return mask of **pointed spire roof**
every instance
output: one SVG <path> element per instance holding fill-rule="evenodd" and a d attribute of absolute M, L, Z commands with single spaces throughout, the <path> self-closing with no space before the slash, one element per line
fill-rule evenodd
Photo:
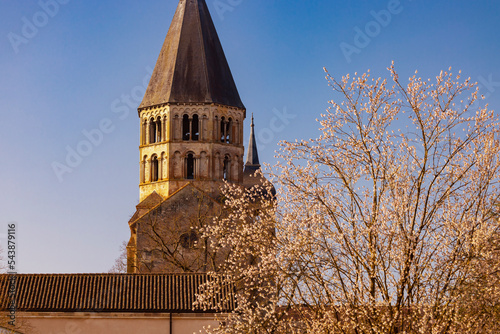
<path fill-rule="evenodd" d="M 256 139 L 255 140 L 254 122 L 254 118 L 252 113 L 252 115 L 250 137 L 248 148 L 247 157 L 245 165 L 245 172 L 248 171 L 252 172 L 258 170 L 261 166 L 259 160 Z"/>
<path fill-rule="evenodd" d="M 138 109 L 168 103 L 215 103 L 245 109 L 238 92 L 205 0 L 180 0 L 175 14 L 154 70 L 144 98 Z"/>

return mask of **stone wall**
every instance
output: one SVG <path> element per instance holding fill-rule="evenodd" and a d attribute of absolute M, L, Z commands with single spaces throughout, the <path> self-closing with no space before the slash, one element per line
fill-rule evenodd
<path fill-rule="evenodd" d="M 130 313 L 47 313 L 21 313 L 17 316 L 28 322 L 32 329 L 31 333 L 50 334 L 135 334 L 139 333 L 144 334 L 186 334 L 197 333 L 205 327 L 209 326 L 213 327 L 219 325 L 215 314 L 192 314 L 146 313 L 135 314 Z"/>

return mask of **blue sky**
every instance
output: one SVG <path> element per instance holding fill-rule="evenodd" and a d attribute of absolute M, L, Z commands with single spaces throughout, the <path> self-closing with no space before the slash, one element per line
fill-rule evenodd
<path fill-rule="evenodd" d="M 25 0 L 0 2 L 0 105 L 3 111 L 0 126 L 0 242 L 4 242 L 8 222 L 18 223 L 18 259 L 20 271 L 33 273 L 88 272 L 107 272 L 118 255 L 121 242 L 129 238 L 128 218 L 132 215 L 139 196 L 139 173 L 137 97 L 157 58 L 178 2 L 174 0 L 120 1 L 98 0 Z M 387 75 L 386 69 L 394 59 L 401 78 L 407 77 L 417 69 L 422 77 L 435 77 L 441 69 L 453 68 L 481 83 L 481 89 L 492 109 L 500 110 L 500 26 L 497 15 L 500 11 L 500 1 L 360 0 L 330 1 L 266 0 L 207 0 L 241 97 L 249 113 L 254 113 L 261 161 L 272 163 L 277 140 L 316 137 L 318 133 L 316 120 L 334 96 L 325 81 L 323 66 L 334 76 L 371 70 L 374 75 Z M 95 145 L 84 147 L 88 155 L 73 163 L 72 171 L 58 178 L 52 167 L 55 162 L 65 163 L 69 150 L 76 150 L 87 134 L 100 127 L 107 130 L 102 137 L 95 137 Z M 367 38 L 358 37 L 359 31 L 366 34 Z M 122 107 L 118 114 L 113 105 Z"/>

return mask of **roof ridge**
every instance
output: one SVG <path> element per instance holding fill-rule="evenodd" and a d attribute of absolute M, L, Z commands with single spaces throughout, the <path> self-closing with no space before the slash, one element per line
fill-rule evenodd
<path fill-rule="evenodd" d="M 207 90 L 207 94 L 211 97 L 212 97 L 212 93 L 210 88 L 210 84 L 211 84 L 209 79 L 208 66 L 205 57 L 202 57 L 202 61 L 204 64 L 203 70 L 204 72 L 204 78 L 206 82 Z M 196 16 L 196 18 L 199 24 L 198 27 L 199 32 L 201 36 L 204 36 L 204 32 L 202 28 L 201 27 L 201 14 Z M 206 38 L 202 38 L 200 41 L 200 46 L 202 50 L 202 54 L 206 54 L 206 50 L 204 41 L 205 39 Z M 197 12 L 200 13 L 200 9 L 199 5 L 200 5 L 199 1 L 197 1 Z M 203 1 L 205 0 L 200 0 Z"/>
<path fill-rule="evenodd" d="M 105 277 L 116 276 L 132 276 L 136 277 L 143 276 L 210 276 L 206 273 L 200 272 L 188 272 L 184 273 L 168 272 L 163 273 L 19 273 L 15 274 L 4 273 L 0 273 L 0 277 L 9 277 L 13 276 L 20 277 L 31 277 L 42 276 L 46 277 L 63 276 L 101 276 Z"/>

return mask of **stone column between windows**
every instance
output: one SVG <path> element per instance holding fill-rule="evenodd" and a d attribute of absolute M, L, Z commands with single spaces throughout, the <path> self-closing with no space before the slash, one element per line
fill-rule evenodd
<path fill-rule="evenodd" d="M 151 165 L 151 159 L 145 159 L 145 174 L 144 172 L 145 179 L 145 183 L 147 183 L 151 182 L 151 171 L 150 173 Z"/>
<path fill-rule="evenodd" d="M 162 134 L 161 129 L 161 118 L 159 122 L 157 118 L 155 121 L 156 134 L 156 138 L 155 142 L 158 143 L 162 141 L 161 138 Z"/>
<path fill-rule="evenodd" d="M 145 183 L 145 166 L 146 162 L 144 159 L 142 162 L 141 160 L 140 169 L 140 182 L 141 184 Z"/>
<path fill-rule="evenodd" d="M 189 136 L 188 140 L 191 141 L 192 141 L 194 136 L 193 129 L 193 118 L 191 117 L 188 118 L 189 122 Z"/>
<path fill-rule="evenodd" d="M 163 154 L 159 157 L 158 158 L 158 181 L 162 180 L 163 172 Z"/>
<path fill-rule="evenodd" d="M 221 128 L 222 132 L 220 137 L 222 137 L 218 140 L 221 140 L 222 143 L 225 143 L 226 141 L 226 122 L 225 120 L 221 120 Z"/>
<path fill-rule="evenodd" d="M 234 140 L 234 144 L 238 145 L 239 143 L 239 123 L 237 120 L 234 125 L 234 132 L 235 136 Z"/>
<path fill-rule="evenodd" d="M 144 125 L 142 119 L 140 121 L 140 145 L 144 145 Z"/>
<path fill-rule="evenodd" d="M 219 134 L 219 130 L 220 126 L 218 118 L 216 117 L 213 121 L 213 142 L 216 142 L 220 140 Z"/>
<path fill-rule="evenodd" d="M 167 118 L 168 117 L 164 116 L 162 118 L 162 142 L 168 141 L 167 140 L 167 122 Z"/>
<path fill-rule="evenodd" d="M 204 128 L 206 125 L 206 118 L 203 116 L 201 116 L 201 123 L 199 118 L 199 141 L 203 141 L 204 139 Z"/>
<path fill-rule="evenodd" d="M 148 120 L 146 120 L 146 136 L 145 140 L 146 139 L 144 144 L 146 145 L 150 144 L 150 121 Z"/>
<path fill-rule="evenodd" d="M 200 170 L 199 165 L 200 157 L 198 157 L 194 156 L 194 179 L 199 179 L 200 177 Z"/>
<path fill-rule="evenodd" d="M 180 140 L 184 139 L 183 138 L 183 119 L 180 117 L 178 117 L 177 122 L 176 128 L 175 130 L 177 135 L 177 139 Z"/>

